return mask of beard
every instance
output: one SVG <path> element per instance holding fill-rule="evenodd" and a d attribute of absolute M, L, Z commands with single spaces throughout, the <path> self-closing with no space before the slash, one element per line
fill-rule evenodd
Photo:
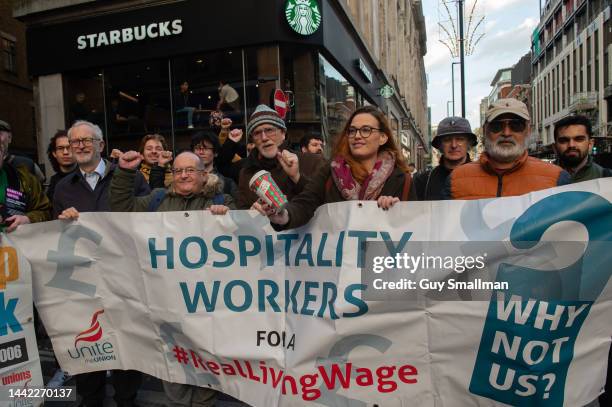
<path fill-rule="evenodd" d="M 576 167 L 582 163 L 588 153 L 575 149 L 568 149 L 563 153 L 559 155 L 559 161 L 563 168 L 572 168 Z M 571 151 L 574 151 L 578 153 L 578 155 L 572 156 L 568 156 L 567 153 Z"/>
<path fill-rule="evenodd" d="M 494 160 L 503 163 L 511 163 L 520 157 L 526 151 L 528 138 L 525 138 L 524 142 L 520 143 L 510 138 L 505 138 L 499 137 L 496 141 L 492 141 L 489 137 L 485 137 L 485 150 L 489 156 Z M 512 142 L 514 145 L 506 146 L 501 144 L 502 140 L 504 142 Z"/>

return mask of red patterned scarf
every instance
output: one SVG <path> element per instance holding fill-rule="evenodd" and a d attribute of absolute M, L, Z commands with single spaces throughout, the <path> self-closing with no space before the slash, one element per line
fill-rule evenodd
<path fill-rule="evenodd" d="M 359 184 L 353 177 L 349 164 L 340 156 L 335 157 L 331 162 L 332 176 L 335 184 L 345 200 L 376 200 L 379 196 L 386 181 L 393 171 L 395 167 L 395 158 L 393 154 L 387 151 L 383 151 L 378 156 L 372 171 L 364 181 L 363 184 Z"/>

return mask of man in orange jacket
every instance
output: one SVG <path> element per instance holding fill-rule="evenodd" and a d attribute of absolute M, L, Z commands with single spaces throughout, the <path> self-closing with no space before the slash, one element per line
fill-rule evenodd
<path fill-rule="evenodd" d="M 530 134 L 530 116 L 526 105 L 517 99 L 498 99 L 489 107 L 485 115 L 484 132 L 485 151 L 481 155 L 478 161 L 466 164 L 455 169 L 447 180 L 446 194 L 449 198 L 463 200 L 522 195 L 527 193 L 570 183 L 570 175 L 559 167 L 528 156 L 527 147 Z"/>

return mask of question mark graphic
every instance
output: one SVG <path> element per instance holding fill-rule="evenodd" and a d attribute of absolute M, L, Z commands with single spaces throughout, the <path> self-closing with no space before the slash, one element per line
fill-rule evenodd
<path fill-rule="evenodd" d="M 556 375 L 553 373 L 549 373 L 542 376 L 543 379 L 548 379 L 548 383 L 545 388 L 545 392 L 543 396 L 544 400 L 549 398 L 549 392 L 553 385 L 556 379 Z"/>

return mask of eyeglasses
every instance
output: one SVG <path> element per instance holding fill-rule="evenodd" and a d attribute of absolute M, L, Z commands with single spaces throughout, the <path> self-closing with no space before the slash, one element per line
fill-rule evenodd
<path fill-rule="evenodd" d="M 368 126 L 363 126 L 359 128 L 353 127 L 349 127 L 349 128 L 347 132 L 348 138 L 355 138 L 357 134 L 358 131 L 364 139 L 370 137 L 373 131 L 379 131 L 382 129 Z"/>
<path fill-rule="evenodd" d="M 444 136 L 441 141 L 442 144 L 451 144 L 454 140 L 456 144 L 461 145 L 467 144 L 467 137 L 463 136 L 458 136 L 456 135 L 452 136 L 448 135 L 450 136 Z"/>
<path fill-rule="evenodd" d="M 504 129 L 507 124 L 512 132 L 523 132 L 526 128 L 526 121 L 521 119 L 501 119 L 499 120 L 495 120 L 491 121 L 488 125 L 488 130 L 494 133 L 499 133 Z"/>
<path fill-rule="evenodd" d="M 266 136 L 271 136 L 275 133 L 277 129 L 274 127 L 268 127 L 263 129 L 255 131 L 252 133 L 252 137 L 254 138 L 262 136 L 265 133 Z"/>
<path fill-rule="evenodd" d="M 208 147 L 204 145 L 196 145 L 195 147 L 194 145 L 194 150 L 197 151 L 214 151 L 214 148 L 212 147 Z"/>
<path fill-rule="evenodd" d="M 70 146 L 57 146 L 55 149 L 56 152 L 69 151 L 70 151 Z"/>
<path fill-rule="evenodd" d="M 191 176 L 197 173 L 203 171 L 193 167 L 188 167 L 186 168 L 172 168 L 171 173 L 175 176 L 180 176 L 184 173 L 189 176 Z"/>
<path fill-rule="evenodd" d="M 74 147 L 78 147 L 80 143 L 87 147 L 92 146 L 94 141 L 100 141 L 100 140 L 89 137 L 90 138 L 73 139 L 69 140 L 69 142 L 70 146 Z"/>

